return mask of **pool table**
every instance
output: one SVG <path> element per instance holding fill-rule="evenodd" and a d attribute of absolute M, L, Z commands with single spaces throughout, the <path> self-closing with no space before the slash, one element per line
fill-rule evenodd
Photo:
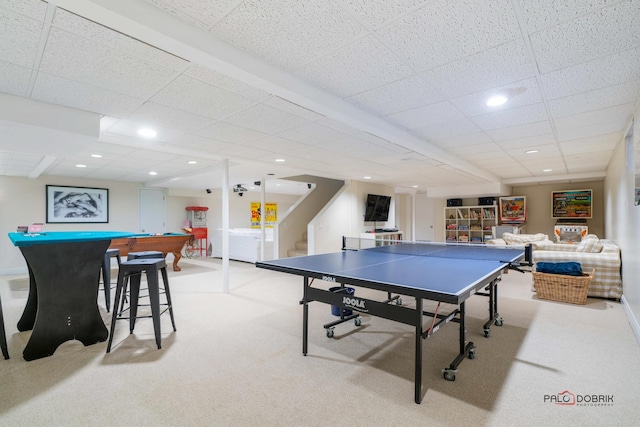
<path fill-rule="evenodd" d="M 97 303 L 100 270 L 102 265 L 105 252 L 112 239 L 125 237 L 134 234 L 129 232 L 93 231 L 72 232 L 8 233 L 13 245 L 19 248 L 26 262 L 29 273 L 29 292 L 25 308 L 17 326 L 19 331 L 33 330 L 23 352 L 24 359 L 28 361 L 52 355 L 60 344 L 69 340 L 78 340 L 86 346 L 107 340 L 108 331 L 102 319 Z"/>
<path fill-rule="evenodd" d="M 181 252 L 186 242 L 193 238 L 192 234 L 170 233 L 160 234 L 162 235 L 146 234 L 135 234 L 125 238 L 116 238 L 111 241 L 110 249 L 119 249 L 121 256 L 125 257 L 129 252 L 150 251 L 162 251 L 165 257 L 169 253 L 173 253 L 174 257 L 173 266 L 173 271 L 179 271 L 182 269 L 177 265 L 182 256 Z"/>

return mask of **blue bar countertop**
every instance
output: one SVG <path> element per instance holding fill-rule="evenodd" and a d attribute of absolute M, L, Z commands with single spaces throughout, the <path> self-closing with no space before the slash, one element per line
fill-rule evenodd
<path fill-rule="evenodd" d="M 8 237 L 16 247 L 22 247 L 40 244 L 63 243 L 89 241 L 108 240 L 132 236 L 136 233 L 131 232 L 111 231 L 52 231 L 54 232 L 24 233 L 8 233 Z"/>

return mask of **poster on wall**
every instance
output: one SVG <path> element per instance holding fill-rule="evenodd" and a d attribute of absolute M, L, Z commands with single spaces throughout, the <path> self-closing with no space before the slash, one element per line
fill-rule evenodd
<path fill-rule="evenodd" d="M 511 224 L 524 223 L 526 220 L 526 196 L 515 196 L 513 197 L 500 197 L 499 201 L 500 203 L 500 219 L 502 223 Z"/>
<path fill-rule="evenodd" d="M 105 188 L 93 188 L 64 186 L 46 185 L 46 223 L 108 223 L 109 190 Z"/>
<path fill-rule="evenodd" d="M 273 227 L 277 221 L 277 203 L 265 203 L 265 227 L 269 228 L 273 228 Z M 261 202 L 251 202 L 251 228 L 261 228 Z"/>
<path fill-rule="evenodd" d="M 584 219 L 592 218 L 592 190 L 579 190 L 557 191 L 552 191 L 552 217 L 555 218 L 586 218 Z"/>

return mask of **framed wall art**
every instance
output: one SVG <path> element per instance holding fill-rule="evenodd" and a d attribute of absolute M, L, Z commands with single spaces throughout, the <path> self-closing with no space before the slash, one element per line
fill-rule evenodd
<path fill-rule="evenodd" d="M 46 223 L 109 223 L 108 213 L 109 193 L 108 189 L 100 188 L 62 186 L 46 185 Z"/>

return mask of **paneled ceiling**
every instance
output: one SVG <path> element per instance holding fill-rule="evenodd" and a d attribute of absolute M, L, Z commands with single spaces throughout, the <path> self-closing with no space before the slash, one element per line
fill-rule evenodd
<path fill-rule="evenodd" d="M 228 159 L 231 186 L 262 180 L 274 185 L 289 176 L 305 174 L 339 179 L 364 180 L 412 191 L 453 190 L 490 182 L 504 184 L 601 179 L 617 143 L 622 139 L 640 98 L 640 0 L 55 0 L 0 0 L 0 175 L 28 177 L 56 176 L 136 182 L 170 188 L 213 188 L 222 185 L 223 159 Z M 487 98 L 498 93 L 508 99 L 502 106 L 487 107 Z M 152 139 L 137 135 L 140 127 L 152 127 L 158 134 Z M 95 131 L 81 131 L 84 122 Z"/>

